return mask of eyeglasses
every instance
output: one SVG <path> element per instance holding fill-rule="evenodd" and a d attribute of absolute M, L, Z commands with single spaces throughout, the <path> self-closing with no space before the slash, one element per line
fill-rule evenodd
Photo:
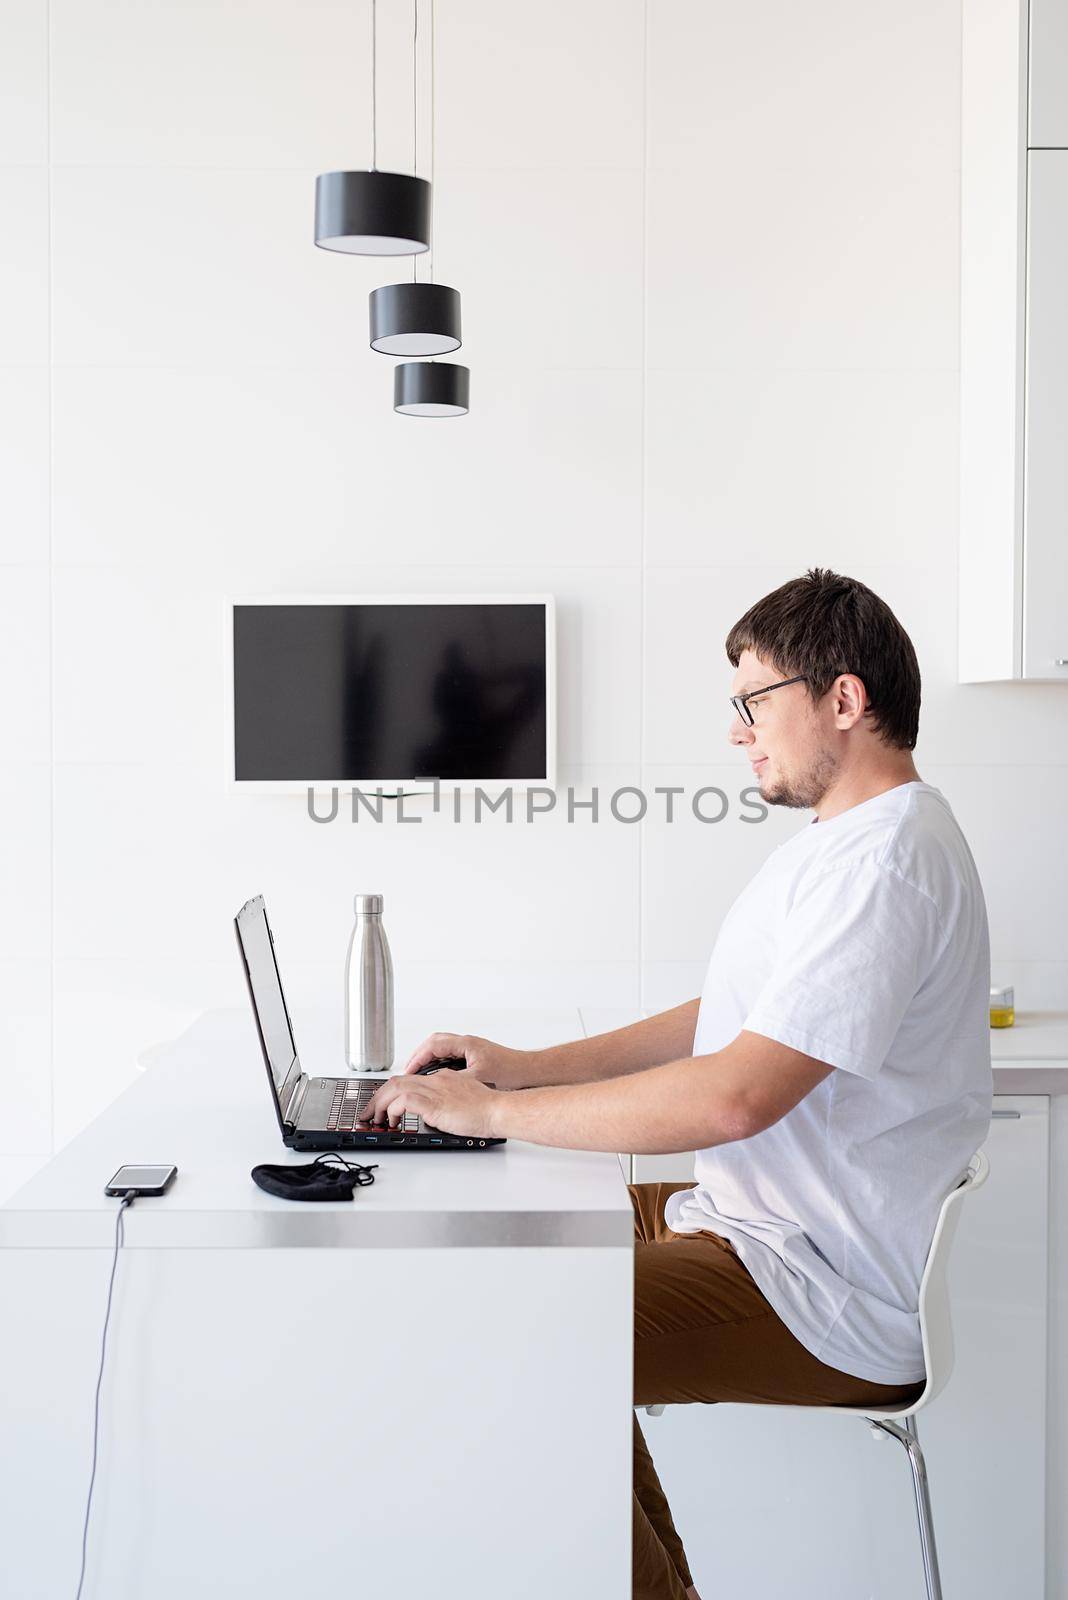
<path fill-rule="evenodd" d="M 757 690 L 741 695 L 730 697 L 731 703 L 740 719 L 748 726 L 754 726 L 754 717 L 750 709 L 749 702 L 756 700 L 774 690 L 794 684 L 807 681 L 805 676 L 801 675 L 774 683 Z"/>

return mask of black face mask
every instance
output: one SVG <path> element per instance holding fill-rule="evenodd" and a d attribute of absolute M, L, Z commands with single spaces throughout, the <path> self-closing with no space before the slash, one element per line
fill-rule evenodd
<path fill-rule="evenodd" d="M 251 1178 L 265 1192 L 284 1199 L 299 1201 L 324 1201 L 353 1200 L 355 1187 L 373 1184 L 376 1164 L 369 1166 L 347 1162 L 341 1154 L 331 1153 L 316 1158 L 313 1162 L 298 1165 L 260 1164 L 251 1170 Z M 341 1161 L 341 1168 L 328 1165 L 331 1161 Z"/>

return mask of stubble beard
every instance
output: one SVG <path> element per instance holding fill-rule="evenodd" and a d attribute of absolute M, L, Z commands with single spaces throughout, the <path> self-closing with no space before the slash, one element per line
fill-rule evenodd
<path fill-rule="evenodd" d="M 801 774 L 781 777 L 767 788 L 761 787 L 761 798 L 770 805 L 778 805 L 793 809 L 814 809 L 825 796 L 833 781 L 838 769 L 838 763 L 830 752 L 822 751 Z"/>

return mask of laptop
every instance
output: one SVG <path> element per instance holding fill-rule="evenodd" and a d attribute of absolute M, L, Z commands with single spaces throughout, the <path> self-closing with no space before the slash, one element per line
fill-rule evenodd
<path fill-rule="evenodd" d="M 322 1151 L 365 1147 L 381 1149 L 483 1149 L 507 1142 L 502 1138 L 469 1138 L 443 1132 L 426 1124 L 420 1116 L 406 1111 L 398 1128 L 359 1126 L 375 1090 L 392 1075 L 388 1073 L 342 1077 L 309 1077 L 301 1068 L 292 1024 L 283 993 L 274 944 L 262 895 L 246 902 L 235 918 L 235 929 L 270 1088 L 284 1144 L 292 1149 Z M 439 1070 L 432 1062 L 427 1070 Z"/>

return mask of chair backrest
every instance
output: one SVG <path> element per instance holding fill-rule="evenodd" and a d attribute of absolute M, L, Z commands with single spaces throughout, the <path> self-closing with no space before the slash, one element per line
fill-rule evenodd
<path fill-rule="evenodd" d="M 954 1346 L 947 1277 L 949 1255 L 964 1198 L 982 1186 L 989 1173 L 989 1162 L 981 1149 L 973 1156 L 963 1177 L 947 1195 L 942 1204 L 920 1284 L 918 1306 L 927 1383 L 919 1399 L 909 1407 L 910 1413 L 929 1403 L 945 1386 L 951 1374 L 954 1360 Z"/>

